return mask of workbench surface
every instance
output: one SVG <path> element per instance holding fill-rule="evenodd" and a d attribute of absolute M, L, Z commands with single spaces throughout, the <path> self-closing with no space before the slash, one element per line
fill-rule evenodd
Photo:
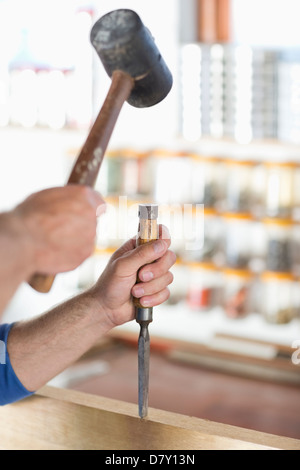
<path fill-rule="evenodd" d="M 266 434 L 216 423 L 159 410 L 149 409 L 149 416 L 142 420 L 137 416 L 135 405 L 115 400 L 95 396 L 75 391 L 46 387 L 34 396 L 15 404 L 4 407 L 0 410 L 0 449 L 37 449 L 83 450 L 87 449 L 112 450 L 260 450 L 274 449 L 300 450 L 300 441 Z"/>

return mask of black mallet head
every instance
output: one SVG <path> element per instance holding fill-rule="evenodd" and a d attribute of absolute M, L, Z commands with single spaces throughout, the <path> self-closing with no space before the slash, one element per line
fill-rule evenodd
<path fill-rule="evenodd" d="M 112 77 L 113 71 L 120 70 L 128 74 L 134 79 L 135 85 L 127 101 L 133 106 L 140 108 L 153 106 L 163 100 L 172 88 L 173 81 L 172 76 L 161 55 L 148 29 L 145 27 L 140 18 L 135 12 L 127 9 L 119 9 L 111 12 L 100 18 L 94 25 L 91 31 L 91 41 L 97 52 L 108 75 Z"/>

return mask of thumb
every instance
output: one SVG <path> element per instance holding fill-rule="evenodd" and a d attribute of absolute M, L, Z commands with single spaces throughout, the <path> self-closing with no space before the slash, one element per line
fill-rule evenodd
<path fill-rule="evenodd" d="M 163 256 L 168 249 L 169 245 L 168 240 L 161 240 L 152 241 L 145 244 L 139 246 L 133 250 L 127 253 L 122 257 L 118 259 L 118 274 L 121 276 L 128 276 L 134 274 L 143 266 L 151 263 Z"/>

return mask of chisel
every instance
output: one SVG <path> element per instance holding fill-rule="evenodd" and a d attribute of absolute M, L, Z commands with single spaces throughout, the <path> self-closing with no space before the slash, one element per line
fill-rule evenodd
<path fill-rule="evenodd" d="M 138 299 L 134 299 L 136 320 L 140 325 L 140 333 L 138 341 L 138 394 L 139 416 L 142 418 L 146 417 L 148 413 L 149 376 L 150 348 L 150 338 L 148 328 L 149 323 L 151 323 L 153 318 L 153 308 L 147 308 L 143 307 Z M 157 222 L 158 214 L 158 204 L 139 204 L 139 224 L 137 240 L 137 246 L 150 242 L 159 238 L 159 230 Z M 136 282 L 140 282 L 139 275 Z"/>

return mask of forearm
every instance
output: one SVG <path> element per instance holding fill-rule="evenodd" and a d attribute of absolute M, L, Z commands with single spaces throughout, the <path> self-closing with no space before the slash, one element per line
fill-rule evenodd
<path fill-rule="evenodd" d="M 96 300 L 87 292 L 68 301 L 43 315 L 36 318 L 14 324 L 8 339 L 8 351 L 13 369 L 21 382 L 30 392 L 38 389 L 73 363 L 89 349 L 106 333 L 113 327 Z"/>
<path fill-rule="evenodd" d="M 32 248 L 25 234 L 21 232 L 21 228 L 19 222 L 13 214 L 8 212 L 6 213 L 0 214 L 0 267 L 0 316 L 13 295 L 20 284 L 24 281 L 28 279 L 33 271 L 33 259 Z"/>

